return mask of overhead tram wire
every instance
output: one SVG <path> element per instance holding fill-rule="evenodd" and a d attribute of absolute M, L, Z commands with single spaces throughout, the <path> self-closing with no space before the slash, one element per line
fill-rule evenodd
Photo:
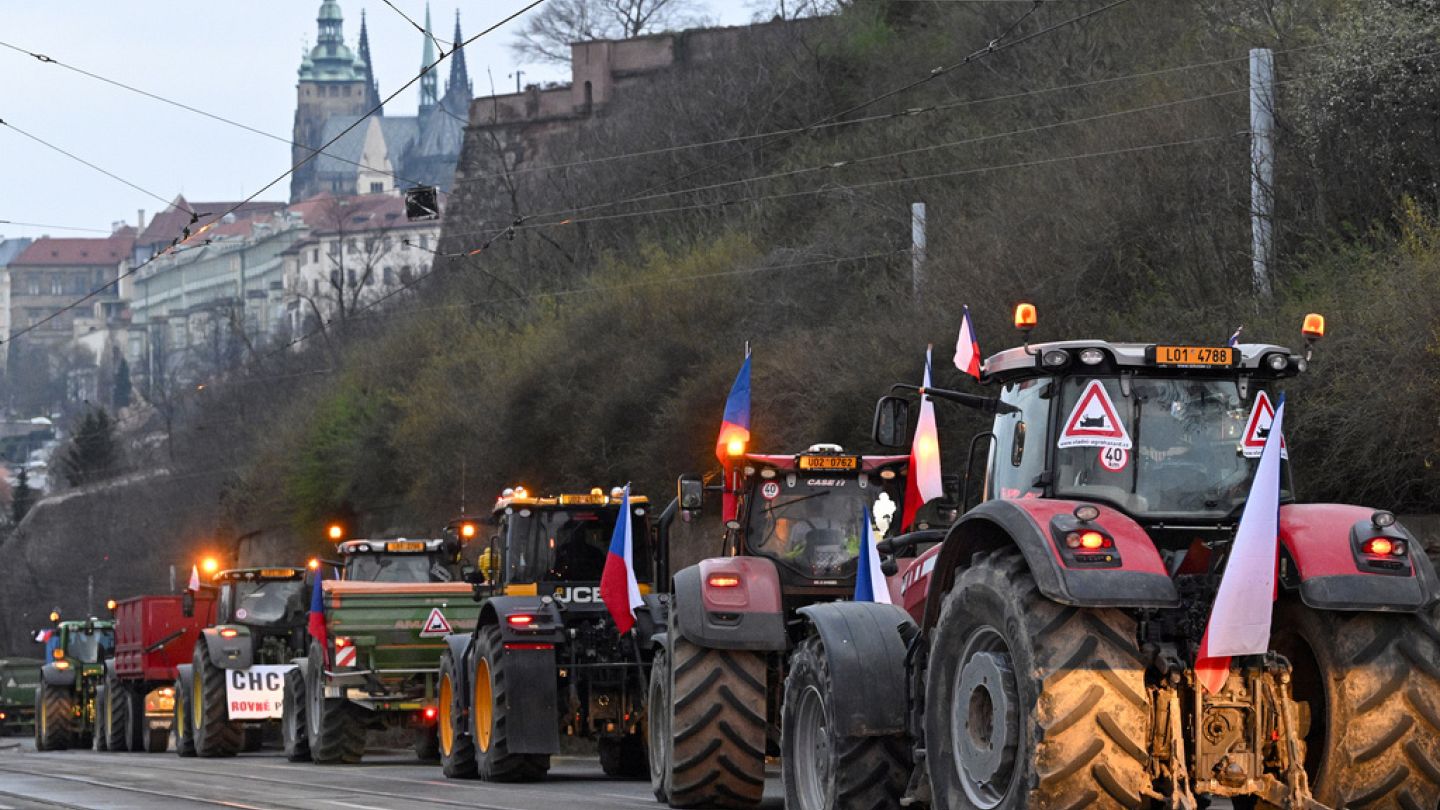
<path fill-rule="evenodd" d="M 322 151 L 295 142 L 290 139 L 193 106 L 75 66 L 41 53 L 31 51 L 8 42 L 0 41 L 0 46 L 32 57 L 46 64 L 53 64 L 81 75 L 209 119 L 291 146 L 314 152 Z M 329 158 L 404 182 L 413 186 L 426 184 L 419 181 L 328 152 L 323 152 Z"/>
<path fill-rule="evenodd" d="M 102 229 L 73 226 L 67 226 L 0 219 L 0 225 L 14 225 L 18 227 L 24 227 L 64 231 L 85 232 L 105 234 L 109 234 L 113 231 Z"/>
<path fill-rule="evenodd" d="M 543 4 L 547 0 L 533 0 L 525 6 L 462 42 L 449 52 L 443 53 L 431 64 L 425 67 L 416 75 L 319 148 L 266 184 L 193 232 L 187 228 L 185 237 L 144 262 L 58 309 L 36 322 L 0 341 L 0 345 L 10 342 L 90 300 L 119 283 L 179 245 L 201 235 L 282 181 L 332 145 L 417 82 L 447 58 L 477 40 Z M 197 216 L 194 212 L 190 212 L 193 222 Z"/>

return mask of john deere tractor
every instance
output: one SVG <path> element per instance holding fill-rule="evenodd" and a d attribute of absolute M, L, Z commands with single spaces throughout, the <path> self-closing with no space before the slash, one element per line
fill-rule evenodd
<path fill-rule="evenodd" d="M 1243 808 L 1435 808 L 1440 796 L 1440 636 L 1425 615 L 1437 598 L 1436 572 L 1415 539 L 1389 512 L 1357 506 L 1300 502 L 1283 437 L 1307 432 L 1303 400 L 1281 408 L 1282 389 L 1309 367 L 1310 343 L 1323 334 L 1323 318 L 1310 316 L 1302 352 L 1274 344 L 1200 345 L 1073 340 L 1012 348 L 988 358 L 980 381 L 992 394 L 930 389 L 930 397 L 994 414 L 994 424 L 976 443 L 989 448 L 981 502 L 967 510 L 937 547 L 896 562 L 896 604 L 826 604 L 801 610 L 810 627 L 791 655 L 783 735 L 786 806 L 800 810 L 928 804 L 938 810 L 981 808 L 1196 808 L 1224 798 Z M 891 395 L 877 408 L 876 440 L 887 447 L 906 444 L 909 400 Z M 890 751 L 902 751 L 915 765 L 896 775 Z M 1016 326 L 1033 327 L 1035 308 L 1021 305 Z M 1275 412 L 1293 407 L 1277 436 Z"/>
<path fill-rule="evenodd" d="M 94 619 L 60 621 L 59 613 L 52 613 L 53 628 L 47 633 L 45 661 L 41 668 L 41 683 L 35 695 L 35 747 L 41 751 L 91 747 L 97 716 L 96 692 L 104 677 L 104 660 L 113 653 L 115 642 L 113 621 Z"/>

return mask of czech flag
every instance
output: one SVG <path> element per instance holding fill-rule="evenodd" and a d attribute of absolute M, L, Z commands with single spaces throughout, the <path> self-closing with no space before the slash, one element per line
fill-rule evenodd
<path fill-rule="evenodd" d="M 623 635 L 631 630 L 635 623 L 635 611 L 643 602 L 634 572 L 633 549 L 633 530 L 630 503 L 630 488 L 626 485 L 622 501 L 601 579 L 600 595 L 615 622 L 618 632 Z"/>
<path fill-rule="evenodd" d="M 716 454 L 722 464 L 728 464 L 729 459 L 743 454 L 750 438 L 751 360 L 748 350 L 745 359 L 729 393 L 716 446 Z"/>
<path fill-rule="evenodd" d="M 54 630 L 52 628 L 48 628 L 39 631 L 34 635 L 34 642 L 43 644 L 48 642 L 54 634 Z"/>
<path fill-rule="evenodd" d="M 328 663 L 328 639 L 327 626 L 324 614 L 324 606 L 322 582 L 323 577 L 320 571 L 316 571 L 315 575 L 309 612 L 307 628 L 309 633 L 320 645 Z"/>
<path fill-rule="evenodd" d="M 901 524 L 902 531 L 911 527 L 920 508 L 930 501 L 943 495 L 938 437 L 933 404 L 928 397 L 922 395 L 920 414 L 909 462 L 906 491 Z M 931 349 L 927 347 L 927 352 L 923 388 L 931 388 Z"/>
<path fill-rule="evenodd" d="M 1273 604 L 1277 592 L 1278 524 L 1281 455 L 1283 443 L 1282 425 L 1285 399 L 1281 394 L 1225 568 L 1196 662 L 1197 678 L 1210 693 L 1216 693 L 1223 687 L 1228 674 L 1230 657 L 1264 653 L 1269 649 Z"/>
<path fill-rule="evenodd" d="M 868 506 L 863 506 L 862 511 L 861 545 L 854 596 L 855 602 L 872 602 L 892 604 L 888 587 L 881 567 L 881 563 L 874 533 L 871 513 Z"/>
<path fill-rule="evenodd" d="M 959 370 L 979 380 L 981 375 L 981 361 L 980 350 L 969 311 L 968 306 L 964 306 L 962 320 L 957 341 L 954 363 Z"/>
<path fill-rule="evenodd" d="M 1243 330 L 1243 326 L 1239 326 L 1235 331 L 1229 339 L 1228 338 L 1227 346 L 1232 347 L 1238 346 Z"/>
<path fill-rule="evenodd" d="M 201 583 L 198 568 L 192 564 L 192 571 L 189 582 L 188 589 L 193 592 L 198 592 L 201 587 Z"/>

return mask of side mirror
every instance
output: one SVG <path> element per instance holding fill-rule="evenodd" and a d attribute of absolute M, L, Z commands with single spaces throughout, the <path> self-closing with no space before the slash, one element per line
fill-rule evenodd
<path fill-rule="evenodd" d="M 703 480 L 700 476 L 692 474 L 681 475 L 678 481 L 678 499 L 680 508 L 693 514 L 700 512 L 703 506 L 704 494 L 704 485 Z"/>
<path fill-rule="evenodd" d="M 184 617 L 189 618 L 195 616 L 195 595 L 193 591 L 186 590 L 182 596 L 182 612 Z"/>
<path fill-rule="evenodd" d="M 909 419 L 909 401 L 901 397 L 885 396 L 878 401 L 873 421 L 872 436 L 877 445 L 887 448 L 899 449 L 907 447 Z"/>

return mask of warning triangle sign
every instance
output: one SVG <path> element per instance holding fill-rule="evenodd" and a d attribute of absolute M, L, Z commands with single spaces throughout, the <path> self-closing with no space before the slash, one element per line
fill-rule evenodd
<path fill-rule="evenodd" d="M 420 637 L 436 637 L 451 634 L 452 628 L 438 607 L 432 609 L 420 633 Z"/>
<path fill-rule="evenodd" d="M 1057 445 L 1059 448 L 1078 447 L 1103 447 L 1130 450 L 1132 442 L 1103 383 L 1093 379 L 1086 387 L 1066 421 Z"/>
<path fill-rule="evenodd" d="M 1257 395 L 1255 404 L 1247 421 L 1241 448 L 1244 458 L 1259 458 L 1269 435 L 1275 414 L 1275 409 L 1266 392 L 1260 391 Z M 1282 435 L 1281 440 L 1281 450 L 1282 458 L 1288 458 L 1288 448 Z"/>

